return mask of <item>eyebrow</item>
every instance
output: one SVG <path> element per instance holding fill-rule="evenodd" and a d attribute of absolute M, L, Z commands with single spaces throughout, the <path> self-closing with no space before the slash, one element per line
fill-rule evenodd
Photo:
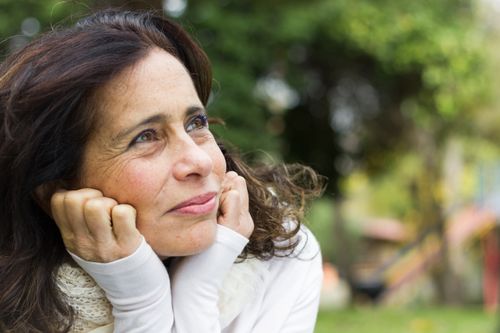
<path fill-rule="evenodd" d="M 126 137 L 136 130 L 146 125 L 153 124 L 157 124 L 162 123 L 167 121 L 172 116 L 161 113 L 157 114 L 151 116 L 132 126 L 121 131 L 116 135 L 112 139 L 112 141 L 119 141 L 125 137 Z M 188 117 L 194 114 L 199 113 L 206 113 L 206 111 L 203 107 L 195 106 L 189 106 L 184 114 L 185 117 Z"/>

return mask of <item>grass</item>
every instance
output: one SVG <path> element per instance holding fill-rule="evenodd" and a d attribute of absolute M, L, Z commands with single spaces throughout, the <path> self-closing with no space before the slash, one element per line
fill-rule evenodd
<path fill-rule="evenodd" d="M 416 309 L 402 309 L 378 307 L 356 307 L 352 308 L 327 312 L 321 311 L 318 317 L 315 333 L 494 333 L 498 332 L 498 321 L 494 314 L 488 314 L 479 308 L 441 308 L 437 307 Z"/>

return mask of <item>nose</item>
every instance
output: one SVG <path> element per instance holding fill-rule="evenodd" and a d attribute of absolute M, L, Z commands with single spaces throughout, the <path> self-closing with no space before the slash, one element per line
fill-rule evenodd
<path fill-rule="evenodd" d="M 181 138 L 180 137 L 176 145 L 176 153 L 177 157 L 175 160 L 173 168 L 173 176 L 178 180 L 184 180 L 192 178 L 200 178 L 207 177 L 212 172 L 213 166 L 213 162 L 211 157 L 207 151 L 203 149 L 203 145 L 199 145 L 187 134 Z"/>

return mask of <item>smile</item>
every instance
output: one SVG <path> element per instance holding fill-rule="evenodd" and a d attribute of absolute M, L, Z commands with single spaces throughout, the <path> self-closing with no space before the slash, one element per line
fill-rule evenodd
<path fill-rule="evenodd" d="M 168 211 L 168 213 L 172 213 L 186 215 L 201 215 L 210 213 L 216 208 L 217 204 L 216 197 L 217 199 L 217 192 L 210 192 L 192 198 L 185 201 L 177 205 L 173 208 Z"/>

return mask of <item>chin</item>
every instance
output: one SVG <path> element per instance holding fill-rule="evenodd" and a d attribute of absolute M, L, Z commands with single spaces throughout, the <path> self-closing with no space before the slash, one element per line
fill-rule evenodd
<path fill-rule="evenodd" d="M 201 228 L 197 228 L 192 234 L 190 238 L 191 241 L 184 250 L 184 254 L 179 254 L 185 256 L 197 254 L 205 250 L 211 246 L 215 242 L 216 236 L 217 226 L 217 222 L 213 223 L 207 223 Z"/>
<path fill-rule="evenodd" d="M 196 227 L 191 229 L 181 236 L 174 237 L 173 239 L 163 239 L 157 240 L 155 245 L 151 244 L 154 251 L 162 258 L 194 255 L 202 252 L 211 246 L 215 240 L 217 228 L 217 223 L 212 221 L 197 223 Z"/>

